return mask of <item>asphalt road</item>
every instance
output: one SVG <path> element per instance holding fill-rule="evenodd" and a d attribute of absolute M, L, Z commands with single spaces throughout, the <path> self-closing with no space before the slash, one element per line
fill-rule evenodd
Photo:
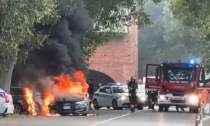
<path fill-rule="evenodd" d="M 26 117 L 15 119 L 6 119 L 0 118 L 0 126 L 194 126 L 196 116 L 197 115 L 186 112 L 185 113 L 181 112 L 175 112 L 173 109 L 173 112 L 161 112 L 155 111 L 145 109 L 141 111 L 136 111 L 135 113 L 131 113 L 128 109 L 116 111 L 117 110 L 106 110 L 108 109 L 94 111 L 98 115 L 96 116 L 78 116 L 56 117 L 40 117 L 42 116 L 36 117 Z"/>

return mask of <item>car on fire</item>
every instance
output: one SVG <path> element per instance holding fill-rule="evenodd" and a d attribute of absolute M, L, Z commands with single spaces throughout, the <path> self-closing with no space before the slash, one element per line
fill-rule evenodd
<path fill-rule="evenodd" d="M 120 110 L 124 108 L 128 108 L 130 107 L 129 102 L 129 96 L 128 92 L 127 87 L 120 83 L 111 83 L 109 84 L 101 87 L 94 93 L 93 100 L 93 105 L 95 109 L 100 109 L 102 107 L 107 107 L 107 108 L 111 107 L 115 110 Z M 146 100 L 146 97 L 144 95 L 137 93 L 138 103 L 137 105 L 137 109 L 142 110 L 143 108 L 143 106 Z"/>
<path fill-rule="evenodd" d="M 11 114 L 15 113 L 14 112 L 14 108 L 12 96 L 4 91 L 4 90 L 0 88 L 0 114 L 1 116 L 5 116 Z"/>
<path fill-rule="evenodd" d="M 89 112 L 89 105 L 88 100 L 86 100 L 87 98 L 80 96 L 64 95 L 66 96 L 62 96 L 56 97 L 54 102 L 49 105 L 50 113 L 53 114 L 58 114 L 62 116 L 75 115 L 82 115 L 84 116 L 88 114 Z"/>
<path fill-rule="evenodd" d="M 14 113 L 19 114 L 23 113 L 24 112 L 28 112 L 28 105 L 24 98 L 24 91 L 19 87 L 11 87 L 10 90 L 11 95 L 12 95 L 14 107 Z M 35 103 L 36 111 L 39 112 L 41 111 L 41 95 L 37 93 L 38 94 L 34 95 Z"/>

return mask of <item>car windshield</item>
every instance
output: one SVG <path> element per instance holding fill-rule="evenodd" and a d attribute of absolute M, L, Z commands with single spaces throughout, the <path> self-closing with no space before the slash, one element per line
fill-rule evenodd
<path fill-rule="evenodd" d="M 123 87 L 113 87 L 112 90 L 113 88 L 113 93 L 126 93 L 126 89 Z"/>
<path fill-rule="evenodd" d="M 164 71 L 164 80 L 169 81 L 194 81 L 195 77 L 195 70 L 191 68 L 179 68 L 169 67 L 170 68 L 166 68 Z"/>

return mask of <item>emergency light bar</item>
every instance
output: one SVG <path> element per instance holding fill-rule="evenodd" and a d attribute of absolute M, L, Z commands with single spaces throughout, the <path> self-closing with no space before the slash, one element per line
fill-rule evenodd
<path fill-rule="evenodd" d="M 123 86 L 123 84 L 118 82 L 119 83 L 109 83 L 107 84 L 111 86 L 112 85 Z"/>

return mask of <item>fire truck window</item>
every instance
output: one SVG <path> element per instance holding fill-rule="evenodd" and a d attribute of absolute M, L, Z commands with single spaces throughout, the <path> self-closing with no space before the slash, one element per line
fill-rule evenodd
<path fill-rule="evenodd" d="M 184 68 L 182 69 L 168 68 L 164 70 L 164 80 L 169 81 L 194 81 L 195 77 L 195 70 L 193 69 L 184 69 Z"/>

